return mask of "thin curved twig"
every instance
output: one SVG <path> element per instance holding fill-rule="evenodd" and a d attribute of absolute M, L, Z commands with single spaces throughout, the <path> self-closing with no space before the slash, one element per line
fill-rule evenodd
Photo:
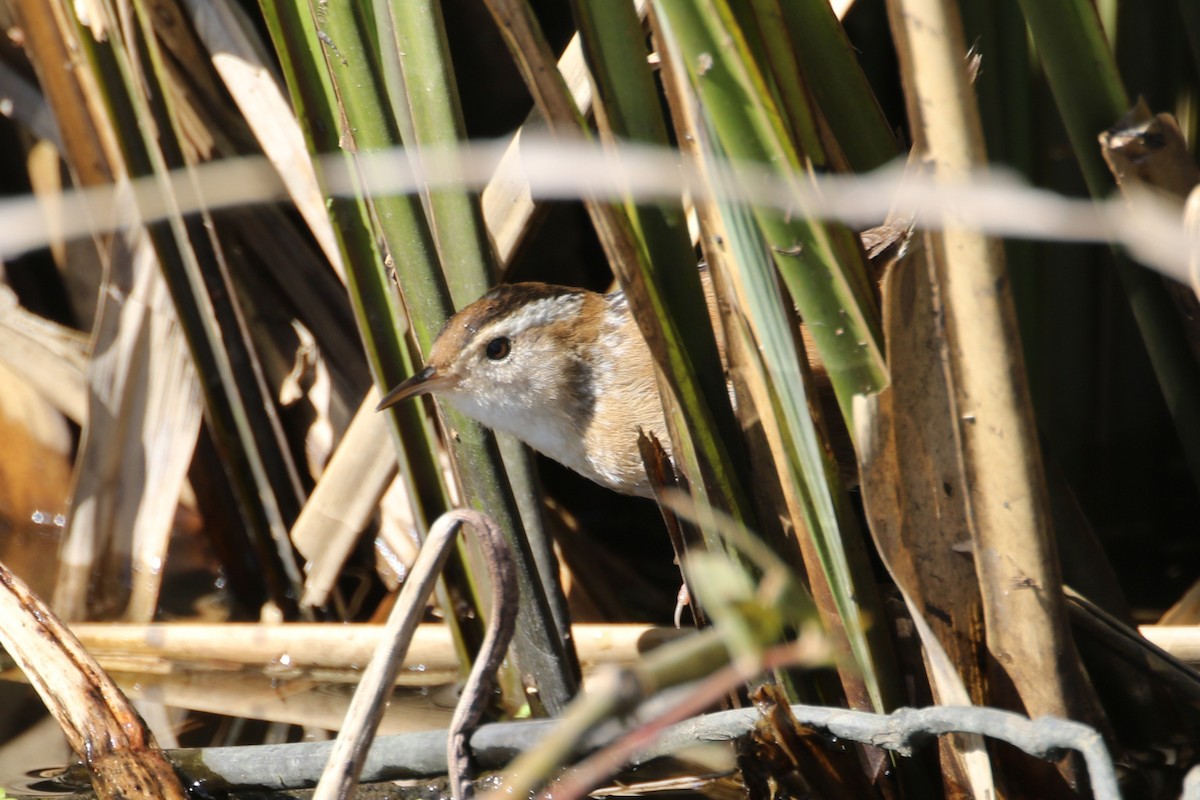
<path fill-rule="evenodd" d="M 472 763 L 467 738 L 480 721 L 485 710 L 492 681 L 504 658 L 516 626 L 519 588 L 511 554 L 497 525 L 487 516 L 474 512 L 468 512 L 477 518 L 472 524 L 483 534 L 479 539 L 487 564 L 492 595 L 491 614 L 485 637 L 452 717 L 447 737 L 447 764 L 452 795 L 455 800 L 466 800 L 472 793 L 470 778 Z"/>
<path fill-rule="evenodd" d="M 502 660 L 515 626 L 517 589 L 509 551 L 495 522 L 480 512 L 462 509 L 446 512 L 433 523 L 386 625 L 384 640 L 364 672 L 314 794 L 314 800 L 346 800 L 354 795 L 366 756 L 422 610 L 447 559 L 456 534 L 465 523 L 476 530 L 487 561 L 492 590 L 492 613 L 485 639 L 454 714 L 447 742 L 447 759 L 456 799 L 462 800 L 470 783 L 466 774 L 470 764 L 466 748 L 467 729 L 477 724 L 488 699 L 489 680 Z"/>

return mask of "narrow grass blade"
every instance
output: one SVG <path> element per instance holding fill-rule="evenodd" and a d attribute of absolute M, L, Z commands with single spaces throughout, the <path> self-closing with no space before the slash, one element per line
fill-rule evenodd
<path fill-rule="evenodd" d="M 824 0 L 771 0 L 791 39 L 792 48 L 807 87 L 828 124 L 832 139 L 845 158 L 847 166 L 854 171 L 867 171 L 888 163 L 900 155 L 899 144 L 858 61 L 858 56 L 829 3 Z"/>

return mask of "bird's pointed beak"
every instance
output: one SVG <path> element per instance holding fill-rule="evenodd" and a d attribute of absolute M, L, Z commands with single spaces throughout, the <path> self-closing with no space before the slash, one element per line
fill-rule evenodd
<path fill-rule="evenodd" d="M 437 368 L 431 365 L 403 381 L 388 392 L 376 407 L 376 411 L 381 411 L 397 404 L 409 398 L 436 391 L 443 387 L 447 383 L 447 379 L 438 373 Z"/>

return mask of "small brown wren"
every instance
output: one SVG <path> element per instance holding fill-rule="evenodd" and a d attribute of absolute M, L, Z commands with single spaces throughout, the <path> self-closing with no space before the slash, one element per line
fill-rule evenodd
<path fill-rule="evenodd" d="M 500 285 L 452 316 L 437 336 L 425 367 L 390 391 L 378 405 L 379 410 L 420 394 L 435 393 L 463 414 L 491 428 L 511 434 L 538 451 L 599 484 L 621 493 L 653 497 L 638 445 L 638 428 L 655 436 L 670 453 L 670 443 L 651 355 L 622 291 L 605 293 L 532 282 Z M 826 373 L 810 340 L 807 345 L 816 395 L 844 481 L 857 483 L 855 454 Z M 877 286 L 890 265 L 903 256 L 912 231 L 908 224 L 887 223 L 860 234 Z M 715 315 L 715 297 L 707 269 L 700 269 L 714 329 L 720 331 Z"/>
<path fill-rule="evenodd" d="M 435 393 L 463 414 L 495 430 L 510 433 L 538 451 L 603 486 L 625 494 L 652 497 L 637 442 L 639 427 L 670 448 L 652 357 L 621 290 L 608 294 L 534 282 L 500 285 L 452 316 L 438 335 L 423 369 L 391 390 L 378 405 L 380 410 L 420 394 Z"/>

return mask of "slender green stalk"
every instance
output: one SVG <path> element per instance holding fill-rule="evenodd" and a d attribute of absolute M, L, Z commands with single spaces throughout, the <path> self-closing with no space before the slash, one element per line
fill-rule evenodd
<path fill-rule="evenodd" d="M 330 197 L 329 212 L 347 267 L 347 283 L 351 302 L 361 332 L 368 363 L 378 386 L 392 386 L 415 370 L 396 320 L 405 319 L 381 265 L 386 261 L 374 231 L 370 212 L 360 180 L 355 182 L 355 197 Z M 312 43 L 320 41 L 315 22 L 309 10 L 297 4 L 262 0 L 263 15 L 279 57 L 290 96 L 312 153 L 340 152 L 336 95 L 330 74 Z M 424 414 L 424 407 L 416 403 L 397 405 L 389 416 L 403 479 L 407 482 L 418 527 L 422 528 L 448 505 L 440 478 L 441 470 L 433 455 L 432 421 Z M 356 179 L 352 155 L 344 152 L 343 163 L 348 174 Z M 367 320 L 384 322 L 369 325 Z"/>
<path fill-rule="evenodd" d="M 796 60 L 816 104 L 821 110 L 839 147 L 853 171 L 868 171 L 893 160 L 900 155 L 900 148 L 860 65 L 857 56 L 828 0 L 779 0 L 778 8 L 791 39 Z"/>
<path fill-rule="evenodd" d="M 750 52 L 754 54 L 758 69 L 765 78 L 764 86 L 772 95 L 763 99 L 773 103 L 779 109 L 780 117 L 789 138 L 797 143 L 797 149 L 811 157 L 813 168 L 824 169 L 829 166 L 826 148 L 822 143 L 814 112 L 787 26 L 783 24 L 782 11 L 776 0 L 752 0 L 747 4 L 732 5 L 730 10 L 739 16 L 741 23 L 740 28 Z"/>
<path fill-rule="evenodd" d="M 412 136 L 402 136 L 407 147 L 432 148 L 445 152 L 465 138 L 465 129 L 439 3 L 422 0 L 390 0 L 387 4 L 389 27 L 380 32 L 391 33 L 391 43 L 380 43 L 385 62 L 390 56 L 398 56 L 403 82 L 399 96 L 391 82 L 386 86 L 394 108 L 404 106 L 411 116 Z M 494 281 L 497 271 L 494 255 L 484 225 L 477 192 L 444 188 L 428 193 L 428 205 L 431 228 L 454 306 L 460 308 L 483 294 Z"/>

